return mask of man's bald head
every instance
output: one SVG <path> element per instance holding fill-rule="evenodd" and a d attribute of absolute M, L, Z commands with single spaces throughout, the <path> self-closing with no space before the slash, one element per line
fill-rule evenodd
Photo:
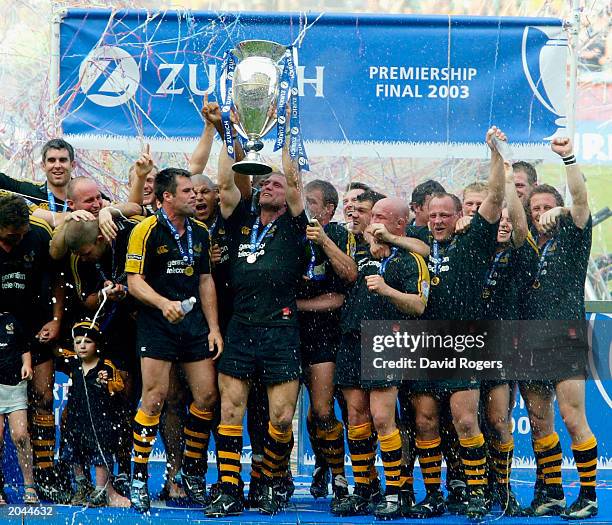
<path fill-rule="evenodd" d="M 407 225 L 409 221 L 410 211 L 409 205 L 402 199 L 395 197 L 387 197 L 376 202 L 372 209 L 372 214 L 371 223 L 375 223 L 384 224 L 389 232 L 393 234 L 403 236 Z"/>
<path fill-rule="evenodd" d="M 93 178 L 81 176 L 71 179 L 67 187 L 67 202 L 71 210 L 83 210 L 88 211 L 97 217 L 100 210 L 103 206 L 102 197 L 97 183 Z"/>

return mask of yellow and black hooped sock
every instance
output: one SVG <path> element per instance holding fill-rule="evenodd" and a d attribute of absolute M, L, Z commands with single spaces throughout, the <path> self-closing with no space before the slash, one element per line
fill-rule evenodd
<path fill-rule="evenodd" d="M 584 442 L 577 445 L 572 445 L 572 449 L 576 465 L 580 479 L 580 491 L 586 497 L 591 500 L 596 500 L 596 492 L 597 454 L 597 439 L 593 436 Z"/>
<path fill-rule="evenodd" d="M 243 429 L 242 425 L 219 425 L 218 430 L 218 438 L 216 442 L 216 447 L 220 473 L 221 492 L 228 494 L 238 495 L 240 491 L 240 485 L 241 455 L 243 439 Z"/>
<path fill-rule="evenodd" d="M 325 456 L 322 447 L 321 439 L 319 437 L 319 431 L 316 424 L 314 417 L 309 413 L 306 421 L 306 425 L 312 449 L 315 456 L 315 465 L 319 466 L 325 460 Z"/>
<path fill-rule="evenodd" d="M 182 463 L 182 469 L 185 474 L 191 476 L 203 476 L 206 470 L 208 449 L 212 419 L 213 419 L 213 411 L 208 409 L 200 410 L 192 403 L 191 403 L 183 432 L 185 440 L 185 445 Z"/>
<path fill-rule="evenodd" d="M 496 484 L 501 486 L 508 487 L 510 482 L 510 475 L 513 457 L 514 445 L 512 437 L 508 442 L 504 443 L 494 440 L 491 441 L 489 451 L 490 465 Z"/>
<path fill-rule="evenodd" d="M 488 483 L 487 476 L 486 453 L 484 442 L 484 435 L 481 433 L 471 438 L 460 438 L 461 456 L 468 492 L 468 494 L 477 491 L 483 490 Z"/>
<path fill-rule="evenodd" d="M 294 442 L 294 437 L 291 431 L 291 436 L 288 447 L 288 452 L 285 456 L 283 460 L 280 464 L 279 469 L 275 475 L 278 478 L 282 478 L 286 476 L 290 470 L 290 465 L 291 451 L 293 450 Z"/>
<path fill-rule="evenodd" d="M 33 465 L 41 475 L 45 469 L 52 469 L 54 463 L 55 443 L 55 426 L 53 412 L 44 412 L 37 408 L 34 413 L 32 420 L 32 424 L 31 441 L 33 453 Z"/>
<path fill-rule="evenodd" d="M 372 439 L 372 426 L 370 422 L 353 426 L 349 424 L 348 433 L 348 446 L 351 459 L 353 473 L 355 485 L 353 493 L 363 496 L 369 496 L 370 492 L 370 483 L 372 479 L 372 471 L 374 467 L 375 455 Z"/>
<path fill-rule="evenodd" d="M 441 437 L 430 440 L 424 440 L 416 439 L 417 452 L 419 459 L 419 463 L 426 490 L 428 493 L 440 491 L 441 477 L 442 454 L 441 447 Z"/>
<path fill-rule="evenodd" d="M 133 426 L 134 467 L 133 468 L 133 478 L 142 481 L 147 482 L 148 478 L 148 463 L 149 459 L 157 433 L 160 419 L 160 415 L 150 416 L 139 409 L 134 417 Z"/>
<path fill-rule="evenodd" d="M 251 460 L 251 480 L 257 480 L 261 478 L 261 474 L 263 465 L 263 456 L 252 455 Z"/>
<path fill-rule="evenodd" d="M 536 460 L 536 461 L 542 472 L 544 486 L 552 497 L 561 498 L 563 494 L 561 473 L 562 457 L 562 451 L 559 440 L 558 434 L 556 432 L 532 442 Z"/>
<path fill-rule="evenodd" d="M 317 437 L 321 446 L 321 450 L 329 467 L 331 468 L 332 478 L 345 475 L 344 464 L 345 449 L 344 440 L 344 431 L 342 423 L 337 421 L 330 430 L 325 430 L 319 429 L 317 432 Z"/>
<path fill-rule="evenodd" d="M 293 440 L 293 435 L 291 427 L 284 431 L 279 429 L 270 422 L 268 424 L 268 431 L 264 437 L 264 454 L 262 470 L 263 477 L 267 482 L 271 482 L 275 478 L 282 477 L 285 473 L 288 467 L 288 459 L 290 456 Z"/>
<path fill-rule="evenodd" d="M 397 429 L 390 434 L 383 436 L 379 436 L 381 455 L 385 477 L 385 495 L 391 495 L 399 493 L 401 482 L 401 473 L 400 469 L 402 456 L 402 443 L 399 429 Z"/>

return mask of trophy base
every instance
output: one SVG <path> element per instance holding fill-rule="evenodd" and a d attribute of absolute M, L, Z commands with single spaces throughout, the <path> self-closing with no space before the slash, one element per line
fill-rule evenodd
<path fill-rule="evenodd" d="M 262 162 L 250 160 L 244 160 L 234 164 L 232 167 L 233 171 L 239 174 L 244 175 L 266 175 L 272 172 L 272 168 L 266 164 Z"/>

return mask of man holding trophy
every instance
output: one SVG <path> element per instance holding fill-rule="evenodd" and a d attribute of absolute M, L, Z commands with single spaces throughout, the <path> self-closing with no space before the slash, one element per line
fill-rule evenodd
<path fill-rule="evenodd" d="M 300 344 L 297 319 L 296 291 L 304 269 L 304 238 L 307 222 L 300 190 L 301 184 L 298 164 L 305 165 L 305 159 L 296 154 L 302 151 L 297 112 L 297 90 L 290 88 L 296 73 L 293 64 L 279 76 L 277 62 L 287 55 L 284 47 L 272 42 L 248 41 L 239 44 L 227 61 L 227 83 L 222 111 L 225 146 L 220 154 L 218 182 L 220 194 L 220 208 L 229 236 L 230 280 L 234 297 L 233 314 L 227 329 L 225 352 L 218 368 L 221 399 L 221 421 L 218 429 L 217 450 L 220 467 L 220 492 L 205 511 L 208 517 L 220 517 L 240 514 L 243 509 L 240 479 L 240 457 L 242 449 L 242 423 L 252 379 L 258 377 L 267 387 L 270 419 L 264 441 L 263 478 L 265 482 L 258 509 L 265 514 L 276 514 L 284 502 L 280 482 L 287 469 L 293 444 L 292 423 L 298 397 L 300 368 L 299 354 Z M 234 180 L 234 174 L 264 174 L 273 171 L 259 159 L 257 153 L 263 146 L 260 139 L 277 121 L 277 145 L 284 146 L 286 120 L 291 122 L 291 140 L 283 149 L 283 167 L 285 174 L 274 172 L 262 183 L 257 207 L 243 200 Z M 233 118 L 237 131 L 248 140 L 245 145 L 246 159 L 233 165 L 234 137 L 229 115 L 234 109 Z M 291 89 L 291 116 L 285 118 L 285 109 Z M 300 161 L 294 161 L 290 154 L 291 147 Z M 234 58 L 242 60 L 235 66 Z"/>

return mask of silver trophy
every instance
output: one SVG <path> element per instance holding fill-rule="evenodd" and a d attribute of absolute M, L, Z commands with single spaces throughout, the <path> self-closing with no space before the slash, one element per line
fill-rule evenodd
<path fill-rule="evenodd" d="M 260 175 L 270 173 L 273 169 L 262 161 L 259 152 L 263 147 L 261 138 L 267 134 L 276 123 L 276 107 L 279 91 L 279 80 L 281 72 L 281 63 L 287 48 L 275 42 L 263 40 L 247 40 L 239 43 L 233 51 L 238 63 L 234 72 L 233 85 L 233 95 L 237 122 L 235 126 L 239 134 L 247 140 L 245 147 L 245 159 L 233 165 L 233 170 L 238 173 L 248 175 Z"/>

